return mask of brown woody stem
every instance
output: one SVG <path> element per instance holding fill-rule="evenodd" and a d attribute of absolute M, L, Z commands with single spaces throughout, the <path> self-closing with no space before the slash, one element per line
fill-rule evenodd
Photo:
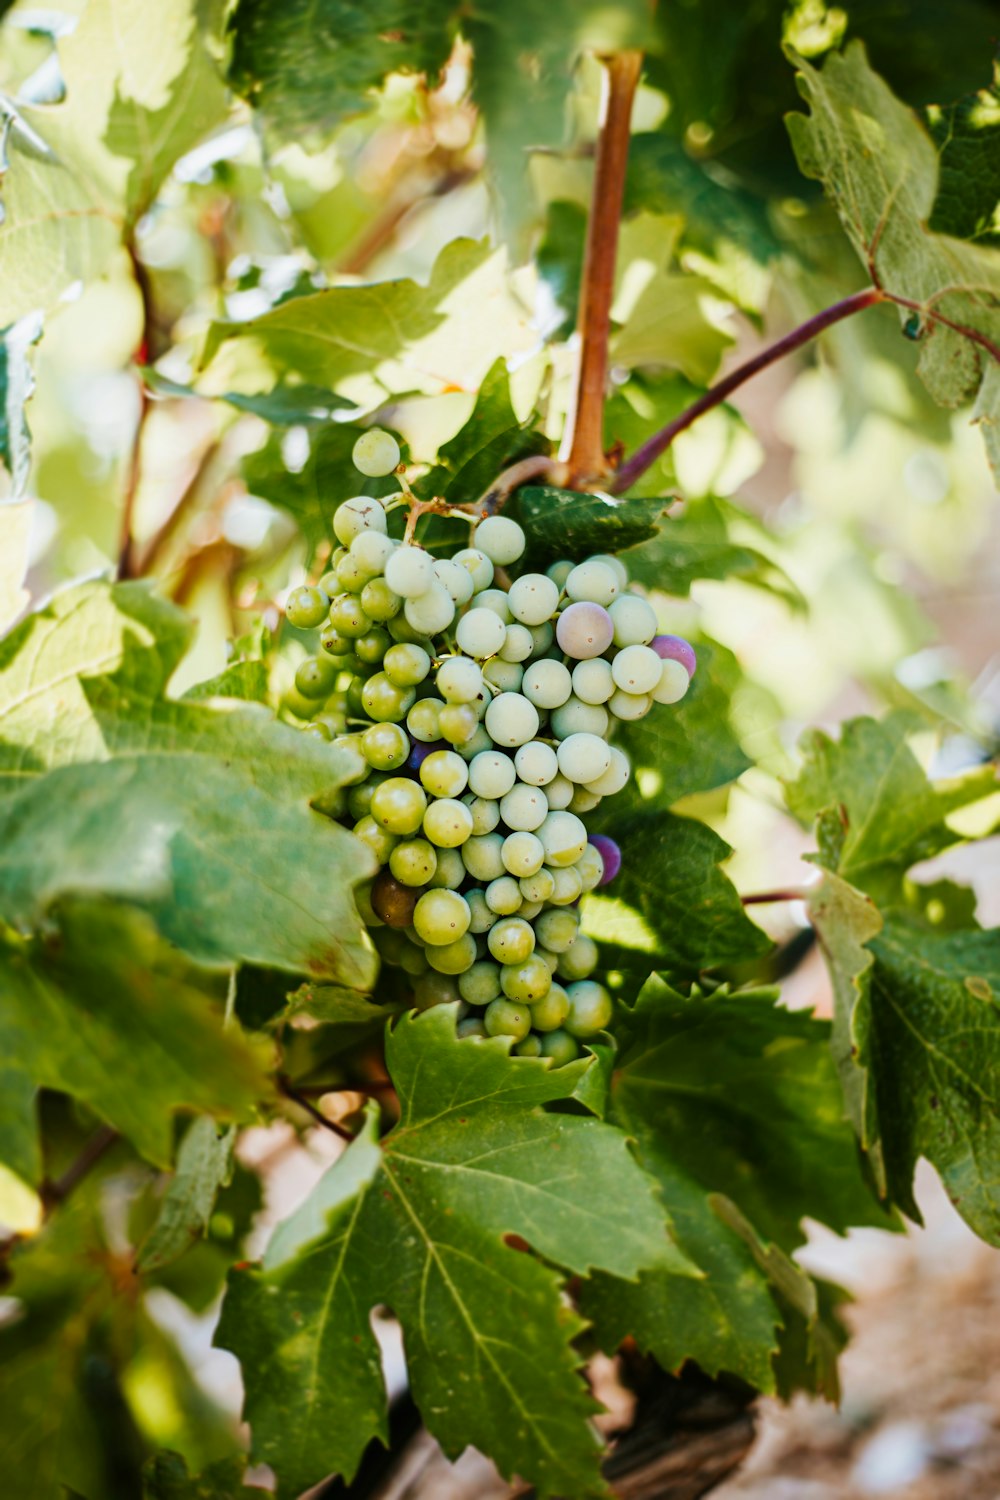
<path fill-rule="evenodd" d="M 119 539 L 118 578 L 129 579 L 138 575 L 138 560 L 132 533 L 135 507 L 141 471 L 141 447 L 150 404 L 148 391 L 141 373 L 137 370 L 139 409 L 125 483 Z M 141 298 L 143 319 L 140 340 L 134 357 L 137 364 L 145 364 L 150 360 L 151 343 L 155 335 L 155 317 L 149 275 L 138 254 L 134 241 L 130 239 L 126 246 L 130 259 L 134 278 Z"/>

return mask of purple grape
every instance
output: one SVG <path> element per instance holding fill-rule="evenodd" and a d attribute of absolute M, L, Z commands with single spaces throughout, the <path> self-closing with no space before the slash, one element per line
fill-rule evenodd
<path fill-rule="evenodd" d="M 621 850 L 615 841 L 607 835 L 595 834 L 590 837 L 589 841 L 598 851 L 602 858 L 604 866 L 604 874 L 598 884 L 598 888 L 605 886 L 613 880 L 619 873 L 622 862 Z"/>
<path fill-rule="evenodd" d="M 569 656 L 578 660 L 590 659 L 601 655 L 613 644 L 614 626 L 610 615 L 604 607 L 592 602 L 580 601 L 572 604 L 560 614 L 556 628 L 556 638 L 561 649 Z"/>
<path fill-rule="evenodd" d="M 684 665 L 690 679 L 694 675 L 697 663 L 696 655 L 694 649 L 688 641 L 680 636 L 669 634 L 655 636 L 650 644 L 661 659 L 670 659 L 678 661 Z"/>
<path fill-rule="evenodd" d="M 410 754 L 405 763 L 405 769 L 415 775 L 419 773 L 420 767 L 428 755 L 435 751 L 453 749 L 447 741 L 441 740 L 429 743 L 420 742 L 411 737 L 411 749 Z"/>

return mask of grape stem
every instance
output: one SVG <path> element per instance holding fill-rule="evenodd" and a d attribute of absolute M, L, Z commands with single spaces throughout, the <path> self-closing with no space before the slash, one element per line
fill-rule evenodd
<path fill-rule="evenodd" d="M 410 507 L 403 538 L 403 545 L 413 543 L 417 522 L 423 515 L 431 513 L 458 518 L 472 524 L 477 518 L 468 508 L 452 506 L 440 496 L 425 501 L 417 499 L 414 495 L 410 501 Z"/>
<path fill-rule="evenodd" d="M 141 472 L 141 450 L 145 427 L 151 404 L 146 384 L 138 367 L 148 362 L 155 333 L 155 316 L 149 273 L 139 257 L 133 238 L 128 238 L 125 247 L 129 256 L 134 279 L 140 296 L 142 309 L 142 328 L 134 356 L 138 385 L 139 407 L 125 481 L 119 539 L 118 578 L 125 580 L 138 576 L 139 562 L 132 533 L 134 514 Z"/>
<path fill-rule="evenodd" d="M 807 343 L 831 326 L 870 306 L 893 299 L 880 287 L 869 287 L 839 301 L 808 320 L 733 370 L 672 421 L 651 437 L 617 470 L 607 487 L 613 494 L 621 494 L 628 490 L 671 445 L 676 437 L 692 425 L 702 415 L 723 403 L 733 392 L 757 374 Z"/>
<path fill-rule="evenodd" d="M 286 1079 L 283 1075 L 277 1079 L 278 1088 L 285 1097 L 309 1114 L 317 1123 L 334 1133 L 347 1143 L 353 1142 L 354 1137 L 352 1133 L 336 1122 L 330 1119 Z"/>
<path fill-rule="evenodd" d="M 809 892 L 805 887 L 741 895 L 742 905 L 771 904 L 794 901 L 800 901 L 808 899 Z"/>

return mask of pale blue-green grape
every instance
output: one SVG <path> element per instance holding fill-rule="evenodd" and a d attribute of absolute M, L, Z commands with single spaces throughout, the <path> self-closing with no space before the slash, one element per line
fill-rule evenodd
<path fill-rule="evenodd" d="M 461 848 L 462 857 L 469 874 L 475 879 L 486 883 L 506 873 L 502 857 L 503 839 L 500 834 L 492 833 L 486 835 L 469 838 Z"/>
<path fill-rule="evenodd" d="M 424 886 L 432 880 L 437 868 L 437 857 L 435 849 L 427 840 L 418 838 L 397 843 L 390 853 L 388 863 L 393 877 L 402 884 L 413 887 Z"/>
<path fill-rule="evenodd" d="M 487 905 L 499 916 L 510 916 L 517 913 L 522 904 L 522 897 L 517 880 L 509 875 L 505 875 L 491 882 L 486 888 L 485 895 Z"/>
<path fill-rule="evenodd" d="M 472 1038 L 483 1038 L 488 1035 L 483 1020 L 478 1017 L 467 1017 L 458 1022 L 456 1029 L 456 1036 L 461 1040 Z"/>
<path fill-rule="evenodd" d="M 569 948 L 561 953 L 558 970 L 560 977 L 572 981 L 587 979 L 594 971 L 598 965 L 599 957 L 597 946 L 593 939 L 584 934 L 579 934 Z"/>
<path fill-rule="evenodd" d="M 290 591 L 286 601 L 285 614 L 290 624 L 297 629 L 307 629 L 316 628 L 325 621 L 330 605 L 330 599 L 324 591 L 314 586 L 302 585 Z"/>
<path fill-rule="evenodd" d="M 618 597 L 621 591 L 620 583 L 615 571 L 603 563 L 590 559 L 574 567 L 568 575 L 564 585 L 565 594 L 574 602 L 588 602 L 607 607 Z"/>
<path fill-rule="evenodd" d="M 601 776 L 586 784 L 586 789 L 602 797 L 614 795 L 623 789 L 628 782 L 631 771 L 628 759 L 624 753 L 615 746 L 610 746 L 611 761 L 608 767 Z"/>
<path fill-rule="evenodd" d="M 483 671 L 484 680 L 502 693 L 517 693 L 520 689 L 524 673 L 523 667 L 519 664 L 506 661 L 496 656 L 486 662 Z"/>
<path fill-rule="evenodd" d="M 656 651 L 646 645 L 631 645 L 623 648 L 616 653 L 611 664 L 612 676 L 617 687 L 631 694 L 651 693 L 661 680 L 662 662 Z"/>
<path fill-rule="evenodd" d="M 455 1003 L 459 998 L 457 986 L 449 971 L 436 972 L 432 969 L 418 977 L 413 987 L 414 1000 L 417 1007 L 422 1011 L 441 1004 Z"/>
<path fill-rule="evenodd" d="M 488 516 L 478 524 L 473 535 L 473 543 L 497 566 L 509 566 L 523 554 L 525 546 L 525 534 L 518 523 L 504 516 Z"/>
<path fill-rule="evenodd" d="M 662 704 L 670 704 L 680 701 L 686 694 L 690 685 L 691 679 L 686 668 L 682 662 L 671 659 L 666 659 L 661 662 L 661 674 L 656 684 L 650 691 L 654 702 Z"/>
<path fill-rule="evenodd" d="M 458 978 L 458 988 L 460 995 L 467 1003 L 478 1006 L 486 1005 L 501 995 L 500 974 L 500 965 L 489 960 L 478 960 Z"/>
<path fill-rule="evenodd" d="M 494 573 L 493 563 L 484 552 L 477 548 L 471 547 L 459 551 L 451 558 L 452 562 L 465 568 L 469 572 L 475 591 L 482 591 L 490 587 L 493 581 Z"/>
<path fill-rule="evenodd" d="M 512 875 L 519 879 L 533 874 L 540 870 L 545 859 L 545 850 L 542 840 L 534 833 L 526 831 L 516 831 L 511 833 L 504 839 L 502 849 L 502 858 L 505 869 Z"/>
<path fill-rule="evenodd" d="M 481 667 L 474 661 L 464 656 L 452 656 L 444 659 L 438 668 L 435 680 L 438 693 L 446 701 L 452 703 L 469 703 L 476 699 L 482 689 L 483 681 L 483 673 Z"/>
<path fill-rule="evenodd" d="M 447 590 L 435 580 L 425 592 L 416 597 L 405 598 L 404 609 L 405 617 L 412 627 L 429 636 L 437 635 L 448 629 L 455 617 L 455 604 Z"/>
<path fill-rule="evenodd" d="M 414 910 L 413 925 L 416 933 L 427 945 L 442 946 L 453 942 L 467 933 L 471 920 L 471 914 L 468 904 L 459 893 L 445 888 L 432 888 L 419 897 Z"/>
<path fill-rule="evenodd" d="M 501 819 L 510 830 L 532 832 L 540 826 L 550 810 L 544 792 L 538 788 L 519 782 L 500 800 L 499 806 Z"/>
<path fill-rule="evenodd" d="M 486 727 L 496 745 L 512 748 L 521 746 L 534 738 L 539 728 L 539 717 L 537 709 L 527 698 L 516 692 L 503 692 L 487 707 L 485 719 Z"/>
<path fill-rule="evenodd" d="M 355 836 L 361 839 L 373 852 L 380 865 L 384 865 L 389 860 L 397 841 L 397 837 L 379 825 L 370 814 L 366 814 L 355 823 L 353 829 Z"/>
<path fill-rule="evenodd" d="M 496 588 L 490 588 L 475 593 L 472 602 L 474 608 L 486 609 L 493 613 L 503 622 L 505 626 L 511 623 L 513 618 L 508 605 L 508 595 L 504 590 Z"/>
<path fill-rule="evenodd" d="M 530 922 L 541 913 L 544 908 L 545 903 L 540 901 L 523 901 L 518 913 L 521 918 Z"/>
<path fill-rule="evenodd" d="M 525 626 L 515 623 L 507 625 L 504 644 L 499 654 L 501 661 L 519 664 L 525 662 L 531 655 L 533 647 L 533 640 L 530 632 Z"/>
<path fill-rule="evenodd" d="M 471 912 L 470 931 L 477 936 L 485 934 L 495 925 L 498 919 L 497 915 L 490 910 L 485 901 L 485 895 L 482 889 L 477 887 L 469 890 L 465 896 Z"/>
<path fill-rule="evenodd" d="M 493 611 L 473 606 L 459 621 L 456 630 L 457 643 L 465 654 L 479 660 L 484 660 L 496 654 L 503 645 L 506 634 L 506 625 Z"/>
<path fill-rule="evenodd" d="M 436 848 L 437 868 L 429 883 L 434 887 L 442 887 L 450 889 L 458 889 L 465 880 L 466 872 L 460 852 L 457 848 L 442 848 Z"/>
<path fill-rule="evenodd" d="M 558 747 L 557 756 L 559 771 L 569 780 L 577 784 L 585 784 L 601 776 L 611 765 L 611 749 L 604 740 L 594 733 L 576 732 L 564 737 Z"/>
<path fill-rule="evenodd" d="M 440 736 L 456 747 L 466 743 L 475 735 L 479 726 L 478 714 L 474 704 L 446 704 L 440 711 L 438 720 Z"/>
<path fill-rule="evenodd" d="M 352 539 L 349 550 L 350 557 L 367 572 L 369 580 L 383 574 L 385 564 L 398 545 L 396 541 L 383 533 L 373 530 L 366 530 L 359 533 Z"/>
<path fill-rule="evenodd" d="M 546 621 L 539 625 L 530 627 L 533 640 L 533 648 L 532 657 L 539 658 L 546 656 L 554 644 L 556 635 L 555 627 L 551 621 Z"/>
<path fill-rule="evenodd" d="M 575 786 L 559 773 L 549 782 L 545 784 L 546 797 L 551 810 L 564 810 L 568 808 L 574 794 Z"/>
<path fill-rule="evenodd" d="M 337 634 L 352 641 L 368 633 L 371 629 L 374 622 L 369 618 L 362 608 L 357 596 L 345 593 L 336 597 L 332 602 L 330 608 L 330 620 Z"/>
<path fill-rule="evenodd" d="M 576 864 L 567 867 L 554 868 L 552 872 L 554 879 L 554 890 L 548 901 L 553 905 L 561 907 L 570 906 L 582 895 L 582 880 Z"/>
<path fill-rule="evenodd" d="M 427 592 L 436 581 L 432 557 L 427 552 L 416 546 L 402 545 L 396 549 L 386 562 L 384 575 L 389 586 L 395 593 L 408 600 L 416 598 Z"/>
<path fill-rule="evenodd" d="M 519 1057 L 536 1058 L 541 1057 L 541 1039 L 530 1032 L 529 1035 L 524 1038 L 513 1047 L 513 1054 Z"/>
<path fill-rule="evenodd" d="M 361 696 L 365 712 L 372 719 L 378 722 L 397 722 L 405 717 L 414 704 L 416 695 L 414 689 L 397 687 L 384 671 L 374 674 L 364 685 Z"/>
<path fill-rule="evenodd" d="M 500 807 L 497 801 L 478 797 L 468 792 L 462 799 L 471 812 L 473 821 L 473 836 L 479 836 L 490 833 L 496 828 L 500 821 Z"/>
<path fill-rule="evenodd" d="M 585 733 L 603 737 L 607 732 L 610 721 L 608 710 L 602 705 L 584 703 L 573 694 L 565 704 L 553 711 L 550 722 L 553 735 L 562 741 L 574 733 Z"/>
<path fill-rule="evenodd" d="M 464 760 L 454 751 L 432 751 L 421 763 L 419 773 L 421 784 L 433 796 L 439 798 L 455 798 L 460 796 L 468 782 L 468 767 Z"/>
<path fill-rule="evenodd" d="M 465 843 L 472 835 L 472 814 L 462 802 L 452 798 L 438 798 L 429 805 L 423 819 L 423 829 L 426 836 L 433 844 L 448 848 L 455 848 Z"/>
<path fill-rule="evenodd" d="M 611 715 L 624 722 L 634 722 L 644 717 L 650 712 L 654 701 L 651 694 L 632 694 L 617 688 L 607 705 Z"/>
<path fill-rule="evenodd" d="M 440 727 L 440 714 L 445 705 L 437 698 L 424 698 L 418 700 L 409 711 L 406 717 L 406 727 L 410 735 L 421 743 L 430 744 L 442 739 Z"/>
<path fill-rule="evenodd" d="M 359 595 L 367 582 L 377 575 L 377 570 L 373 571 L 363 566 L 349 551 L 346 556 L 338 563 L 336 571 L 337 582 L 340 589 Z"/>
<path fill-rule="evenodd" d="M 552 563 L 546 570 L 546 576 L 552 580 L 560 591 L 564 588 L 566 580 L 573 569 L 574 563 L 570 560 L 563 559 Z"/>
<path fill-rule="evenodd" d="M 563 663 L 547 658 L 532 663 L 525 669 L 520 690 L 539 709 L 557 709 L 567 702 L 571 695 L 572 683 L 570 672 Z"/>
<path fill-rule="evenodd" d="M 503 999 L 496 999 L 488 1006 L 484 1015 L 485 1029 L 490 1036 L 509 1036 L 520 1042 L 526 1037 L 531 1027 L 531 1013 L 529 1007 Z"/>
<path fill-rule="evenodd" d="M 572 868 L 580 875 L 583 894 L 589 892 L 597 888 L 604 876 L 605 870 L 604 861 L 599 849 L 593 844 L 589 842 L 580 858 Z"/>
<path fill-rule="evenodd" d="M 477 950 L 475 937 L 471 933 L 467 932 L 460 937 L 447 944 L 441 945 L 429 944 L 426 950 L 427 960 L 431 968 L 442 974 L 458 975 L 468 970 L 477 959 Z"/>
<path fill-rule="evenodd" d="M 626 592 L 619 595 L 609 608 L 613 629 L 613 643 L 621 649 L 635 644 L 648 645 L 657 632 L 657 622 L 655 612 L 646 600 L 632 593 Z"/>
<path fill-rule="evenodd" d="M 410 752 L 410 742 L 405 730 L 397 723 L 386 722 L 373 725 L 361 734 L 361 748 L 367 762 L 376 770 L 387 771 L 397 769 L 406 761 Z"/>
<path fill-rule="evenodd" d="M 469 602 L 474 591 L 474 584 L 469 570 L 451 559 L 440 559 L 434 562 L 435 575 L 440 583 L 445 588 L 456 605 L 461 606 Z"/>
<path fill-rule="evenodd" d="M 357 911 L 362 920 L 367 928 L 376 929 L 384 925 L 381 919 L 375 911 L 371 903 L 371 887 L 373 882 L 369 881 L 355 887 L 353 892 Z"/>
<path fill-rule="evenodd" d="M 418 645 L 410 643 L 397 643 L 388 648 L 383 659 L 383 669 L 391 681 L 399 687 L 416 686 L 423 682 L 430 671 L 431 659 L 427 651 Z"/>
<path fill-rule="evenodd" d="M 558 772 L 558 762 L 556 753 L 550 746 L 539 740 L 533 740 L 518 748 L 514 757 L 514 764 L 521 781 L 533 787 L 541 787 L 552 781 Z M 520 826 L 511 824 L 511 827 Z"/>
<path fill-rule="evenodd" d="M 558 606 L 560 591 L 559 586 L 547 575 L 535 573 L 526 573 L 512 583 L 508 595 L 509 609 L 514 619 L 526 626 L 537 626 L 549 620 L 555 613 Z"/>
<path fill-rule="evenodd" d="M 627 568 L 619 557 L 609 554 L 594 554 L 589 561 L 606 565 L 613 571 L 618 579 L 620 591 L 627 587 L 629 580 Z"/>
<path fill-rule="evenodd" d="M 338 540 L 346 547 L 360 531 L 369 530 L 385 533 L 387 528 L 386 515 L 381 501 L 368 496 L 354 496 L 343 501 L 335 512 L 333 520 L 333 529 Z"/>
<path fill-rule="evenodd" d="M 531 924 L 517 917 L 513 916 L 500 919 L 490 930 L 487 936 L 488 949 L 492 956 L 501 964 L 518 964 L 528 958 L 535 949 L 535 934 Z"/>
<path fill-rule="evenodd" d="M 480 723 L 471 739 L 460 745 L 456 746 L 457 751 L 466 761 L 471 763 L 478 755 L 490 749 L 492 745 L 492 741 L 484 725 Z"/>
<path fill-rule="evenodd" d="M 536 953 L 520 963 L 502 966 L 500 972 L 501 989 L 508 999 L 534 1006 L 547 994 L 551 987 L 551 976 L 547 965 Z"/>
<path fill-rule="evenodd" d="M 583 852 L 587 841 L 586 828 L 578 816 L 570 812 L 560 810 L 549 813 L 539 828 L 537 836 L 543 847 L 545 864 L 559 868 L 573 865 Z"/>
<path fill-rule="evenodd" d="M 571 983 L 568 987 L 569 1011 L 563 1028 L 571 1035 L 579 1039 L 587 1039 L 593 1037 L 606 1028 L 612 1017 L 613 1005 L 610 994 L 602 984 L 588 980 Z"/>
<path fill-rule="evenodd" d="M 554 888 L 554 878 L 551 871 L 543 867 L 531 875 L 518 878 L 522 896 L 525 901 L 533 904 L 547 902 Z"/>
<path fill-rule="evenodd" d="M 582 785 L 576 785 L 568 810 L 578 816 L 582 816 L 594 810 L 600 803 L 602 799 L 599 795 L 592 792 Z"/>
<path fill-rule="evenodd" d="M 561 1067 L 575 1060 L 579 1055 L 580 1050 L 578 1042 L 563 1029 L 559 1029 L 545 1033 L 541 1040 L 542 1056 L 550 1058 L 554 1067 Z"/>
<path fill-rule="evenodd" d="M 355 466 L 361 473 L 369 477 L 383 477 L 392 473 L 400 462 L 400 451 L 398 443 L 393 436 L 380 428 L 371 428 L 358 438 L 352 450 L 352 459 Z"/>
<path fill-rule="evenodd" d="M 535 1030 L 542 1033 L 552 1032 L 562 1026 L 569 1012 L 569 1000 L 565 989 L 558 983 L 552 982 L 549 989 L 540 1000 L 532 1006 L 532 1025 Z"/>
<path fill-rule="evenodd" d="M 295 687 L 303 697 L 313 700 L 326 698 L 335 687 L 339 671 L 337 664 L 328 656 L 311 656 L 305 658 L 298 666 L 295 673 Z"/>
<path fill-rule="evenodd" d="M 469 765 L 469 789 L 480 797 L 492 800 L 498 800 L 514 786 L 516 779 L 515 762 L 508 756 L 494 750 L 488 750 L 477 755 Z"/>
<path fill-rule="evenodd" d="M 576 663 L 572 675 L 572 690 L 576 697 L 585 704 L 598 705 L 606 703 L 614 693 L 616 684 L 612 674 L 611 664 L 601 656 Z"/>

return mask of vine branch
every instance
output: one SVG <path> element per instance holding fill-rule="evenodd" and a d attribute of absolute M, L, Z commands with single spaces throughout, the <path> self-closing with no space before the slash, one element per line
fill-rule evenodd
<path fill-rule="evenodd" d="M 288 1099 L 300 1107 L 318 1123 L 348 1143 L 354 1140 L 352 1133 L 338 1123 L 330 1119 L 284 1077 L 279 1077 L 277 1081 L 280 1092 Z"/>
<path fill-rule="evenodd" d="M 125 580 L 138 576 L 138 561 L 133 536 L 134 514 L 141 470 L 141 449 L 145 426 L 151 404 L 145 381 L 137 369 L 139 408 L 125 482 L 119 538 L 118 577 Z M 148 362 L 152 342 L 155 336 L 155 315 L 149 275 L 139 256 L 133 239 L 129 238 L 126 244 L 134 279 L 139 292 L 142 306 L 142 330 L 134 358 L 137 366 Z"/>
<path fill-rule="evenodd" d="M 578 313 L 577 327 L 580 343 L 574 399 L 560 456 L 568 467 L 567 482 L 571 484 L 604 477 L 610 469 L 603 447 L 603 416 L 607 377 L 611 303 L 613 298 L 618 238 L 630 136 L 632 105 L 641 70 L 642 53 L 629 49 L 606 58 L 604 88 Z"/>

